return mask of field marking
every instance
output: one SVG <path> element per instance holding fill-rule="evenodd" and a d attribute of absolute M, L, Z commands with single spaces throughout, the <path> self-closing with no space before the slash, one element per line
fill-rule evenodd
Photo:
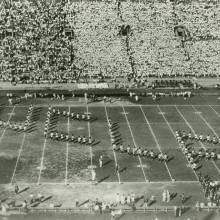
<path fill-rule="evenodd" d="M 37 184 L 39 185 L 40 183 L 41 174 L 43 166 L 43 163 L 45 151 L 47 139 L 45 138 L 43 146 L 41 160 L 39 172 Z"/>
<path fill-rule="evenodd" d="M 129 112 L 121 112 L 122 115 L 127 114 L 129 114 Z"/>
<path fill-rule="evenodd" d="M 15 109 L 15 106 L 14 106 L 7 121 L 8 124 L 11 119 Z M 3 137 L 7 129 L 7 127 L 5 127 L 2 134 L 1 135 L 0 140 L 0 144 L 1 144 Z"/>
<path fill-rule="evenodd" d="M 22 152 L 25 141 L 26 135 L 26 133 L 24 133 L 22 140 L 22 141 L 19 151 L 16 162 L 15 166 L 11 179 L 10 183 L 12 186 L 14 178 L 17 168 L 20 157 Z"/>
<path fill-rule="evenodd" d="M 15 115 L 17 113 L 12 112 L 14 113 L 6 113 L 9 115 Z"/>
<path fill-rule="evenodd" d="M 164 119 L 166 122 L 166 123 L 174 137 L 175 141 L 176 139 L 175 134 L 172 127 L 171 126 L 167 119 L 164 115 L 162 115 Z M 199 178 L 196 172 L 194 172 L 196 171 L 192 169 L 193 172 L 197 180 L 199 180 Z M 189 164 L 189 162 L 186 157 L 185 155 L 184 155 L 188 164 Z M 157 106 L 159 110 L 160 112 L 161 110 L 159 106 Z M 177 142 L 179 146 L 180 146 L 179 142 Z"/>
<path fill-rule="evenodd" d="M 178 108 L 179 107 L 175 106 L 177 111 L 185 122 L 186 122 L 187 125 L 191 130 L 194 136 L 196 134 L 194 129 L 193 128 L 187 120 L 182 113 Z M 211 160 L 213 164 L 220 175 L 220 170 L 217 166 L 215 162 L 212 160 Z M 205 150 L 207 150 L 207 149 L 203 143 L 201 142 L 199 142 L 201 147 Z M 201 117 L 200 113 L 199 116 Z"/>
<path fill-rule="evenodd" d="M 220 114 L 210 105 L 209 106 L 216 114 L 220 119 Z"/>
<path fill-rule="evenodd" d="M 92 147 L 90 144 L 89 148 L 90 150 L 90 161 L 92 167 L 93 165 L 93 156 Z M 88 136 L 91 137 L 91 132 L 90 121 L 87 122 L 88 130 Z M 89 114 L 88 101 L 86 98 L 86 110 L 87 116 Z"/>
<path fill-rule="evenodd" d="M 110 147 L 108 146 L 110 145 L 101 145 L 102 148 L 104 149 L 103 152 L 108 152 L 113 150 L 105 149 Z M 215 150 L 219 149 L 219 145 L 217 146 L 206 146 L 207 149 L 217 149 Z M 166 150 L 173 150 L 176 148 L 172 147 L 166 147 Z M 150 150 L 155 150 L 155 146 L 151 147 L 146 148 Z M 200 149 L 202 148 L 198 146 L 194 146 L 195 149 Z M 82 148 L 84 147 L 80 145 L 79 146 L 75 146 L 76 148 L 77 149 L 81 147 Z M 100 147 L 100 145 L 96 145 L 98 146 Z M 70 147 L 70 142 L 69 145 Z M 160 152 L 159 149 L 158 151 Z M 94 157 L 94 154 L 93 155 Z"/>
<path fill-rule="evenodd" d="M 40 180 L 42 171 L 44 158 L 45 152 L 47 141 L 47 137 L 45 137 L 43 146 L 41 159 L 39 173 L 38 178 L 37 185 L 40 185 Z M 49 106 L 48 104 L 47 108 Z"/>
<path fill-rule="evenodd" d="M 219 140 L 220 137 L 216 132 L 215 130 L 205 118 L 201 115 L 200 116 L 206 124 L 212 131 Z M 209 105 L 210 108 L 214 111 L 216 115 L 220 118 L 220 114 L 213 108 Z M 194 106 L 192 107 L 195 109 L 196 109 Z"/>
<path fill-rule="evenodd" d="M 85 105 L 86 105 L 86 103 L 82 103 L 71 105 L 65 105 L 61 103 L 53 106 L 62 107 L 79 107 Z M 181 105 L 169 104 L 160 104 L 159 106 L 165 107 L 186 106 L 191 106 L 192 104 Z M 123 104 L 123 106 L 128 107 L 137 107 L 141 105 L 137 104 Z M 155 107 L 159 104 L 144 104 L 140 106 L 147 107 Z M 101 103 L 102 104 L 89 104 L 90 107 L 99 107 L 105 105 Z M 46 108 L 50 105 L 46 104 L 37 104 L 34 106 L 39 107 L 46 107 Z M 119 107 L 122 105 L 120 104 L 110 104 L 112 105 L 107 105 L 107 107 Z M 209 104 L 196 104 L 198 105 L 193 105 L 193 106 L 203 106 L 209 106 Z M 17 108 L 21 107 L 22 108 L 29 106 L 27 105 L 16 105 Z M 217 105 L 211 105 L 214 106 L 220 106 L 220 104 L 215 104 Z M 3 107 L 12 107 L 8 105 L 7 105 Z"/>
<path fill-rule="evenodd" d="M 212 129 L 213 135 L 214 133 L 216 137 L 219 138 L 218 134 L 217 134 L 213 128 L 201 114 L 199 114 L 200 117 L 210 129 L 211 131 Z M 193 105 L 192 106 L 194 110 L 197 110 Z"/>
<path fill-rule="evenodd" d="M 193 112 L 196 114 L 202 114 L 202 112 L 198 111 Z"/>
<path fill-rule="evenodd" d="M 199 181 L 174 181 L 176 182 L 168 181 L 152 181 L 148 182 L 142 181 L 144 182 L 125 182 L 121 183 L 124 185 L 135 184 L 145 184 L 143 185 L 150 184 L 199 184 Z M 65 184 L 61 182 L 41 182 L 41 185 L 58 185 L 65 186 Z M 72 183 L 68 183 L 68 185 L 91 185 L 91 182 L 70 182 Z M 103 185 L 114 184 L 118 185 L 118 182 L 109 182 L 106 181 L 99 183 L 99 185 Z M 20 184 L 29 185 L 34 184 L 32 185 L 36 185 L 36 183 L 22 182 L 17 182 Z M 220 181 L 214 181 L 216 182 L 220 182 Z M 5 184 L 0 184 L 0 185 L 4 185 Z"/>
<path fill-rule="evenodd" d="M 165 112 L 160 111 L 158 114 L 163 115 L 165 115 L 167 113 Z"/>
<path fill-rule="evenodd" d="M 113 148 L 112 143 L 111 146 L 113 152 L 115 164 L 115 167 L 119 166 L 118 165 L 116 154 Z M 120 185 L 121 184 L 121 180 L 119 170 L 117 170 L 118 181 Z M 104 109 L 105 107 L 105 111 L 107 122 L 109 119 L 109 118 L 106 106 L 105 104 Z M 109 137 L 110 136 L 110 132 L 108 128 Z"/>
<path fill-rule="evenodd" d="M 142 106 L 139 106 L 144 117 L 146 122 L 147 123 L 151 133 L 153 137 L 157 147 L 160 152 L 162 153 L 162 150 L 159 143 L 153 130 L 150 124 L 148 119 L 147 119 L 146 115 L 143 110 Z M 167 162 L 164 162 L 166 168 L 168 173 L 171 180 L 172 182 L 174 179 L 172 176 L 167 164 Z"/>
<path fill-rule="evenodd" d="M 132 139 L 135 146 L 137 149 L 137 144 L 136 144 L 132 130 L 126 114 L 124 114 L 125 119 L 126 117 L 127 124 L 129 128 Z M 143 165 L 140 157 L 138 154 L 139 163 L 140 161 L 140 166 L 141 166 L 145 181 L 148 182 L 150 181 L 146 178 L 145 172 L 143 168 Z M 122 106 L 124 113 L 125 111 L 124 106 Z"/>
<path fill-rule="evenodd" d="M 66 146 L 66 162 L 65 177 L 65 185 L 69 184 L 68 183 L 68 164 L 69 150 L 69 141 L 67 141 Z M 69 118 L 71 117 L 68 117 L 67 127 L 67 131 L 69 135 L 70 126 L 70 122 Z M 70 112 L 70 107 L 69 105 L 68 111 Z"/>

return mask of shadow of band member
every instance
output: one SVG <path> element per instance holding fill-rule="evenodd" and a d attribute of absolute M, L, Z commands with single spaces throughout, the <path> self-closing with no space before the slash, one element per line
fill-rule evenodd
<path fill-rule="evenodd" d="M 174 27 L 174 32 L 175 36 L 179 37 L 180 38 L 185 41 L 190 40 L 191 40 L 191 36 L 189 30 L 183 25 L 178 25 Z"/>

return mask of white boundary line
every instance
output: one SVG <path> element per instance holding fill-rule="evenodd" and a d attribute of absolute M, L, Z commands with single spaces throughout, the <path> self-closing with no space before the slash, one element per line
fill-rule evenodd
<path fill-rule="evenodd" d="M 22 153 L 25 141 L 26 136 L 27 138 L 27 133 L 25 132 L 23 136 L 21 145 L 19 151 L 15 166 L 12 177 L 11 176 L 11 181 L 10 183 L 12 186 L 13 182 L 16 172 L 19 160 L 21 156 L 21 152 Z"/>
<path fill-rule="evenodd" d="M 69 141 L 67 141 L 66 146 L 66 163 L 65 178 L 65 185 L 69 184 L 68 183 L 68 164 L 69 150 Z M 68 116 L 67 128 L 67 132 L 69 135 L 70 125 L 70 121 Z M 69 111 L 70 113 L 70 105 L 68 109 Z"/>
<path fill-rule="evenodd" d="M 116 167 L 118 164 L 118 163 L 117 159 L 116 154 L 112 146 L 111 147 L 113 152 L 115 164 Z M 117 170 L 118 181 L 120 185 L 122 183 L 121 180 L 119 171 Z M 107 109 L 105 104 L 105 111 L 107 122 L 109 119 Z M 110 137 L 110 133 L 108 130 L 109 135 Z"/>
<path fill-rule="evenodd" d="M 216 114 L 220 119 L 220 114 L 210 105 L 209 106 Z"/>
<path fill-rule="evenodd" d="M 7 121 L 7 124 L 11 119 L 15 109 L 15 106 L 14 106 Z M 7 129 L 7 127 L 5 128 L 4 129 L 1 135 L 0 140 L 0 144 L 1 144 L 3 137 Z"/>
<path fill-rule="evenodd" d="M 22 141 L 19 151 L 16 162 L 12 177 L 11 176 L 11 181 L 10 183 L 12 186 L 14 178 L 17 168 L 20 157 L 22 152 L 25 141 L 26 135 L 26 133 L 24 133 L 22 140 Z"/>
<path fill-rule="evenodd" d="M 199 116 L 205 123 L 217 138 L 219 138 L 219 136 L 215 131 L 213 128 L 201 114 L 199 114 Z M 195 111 L 197 111 L 197 109 L 193 106 L 192 106 Z"/>
<path fill-rule="evenodd" d="M 102 146 L 104 150 L 102 151 L 107 152 L 112 151 L 112 149 L 105 149 L 110 147 L 107 145 L 108 146 L 104 145 L 101 145 L 101 148 Z M 207 149 L 218 149 L 219 148 L 219 144 L 218 146 L 214 147 L 216 146 L 206 146 Z M 171 147 L 167 147 L 164 149 L 169 150 L 175 150 L 175 148 Z M 155 150 L 155 146 L 151 147 L 148 147 L 148 149 L 153 150 Z M 198 146 L 194 146 L 195 149 L 200 149 L 202 148 Z M 77 147 L 75 148 L 78 149 L 81 147 L 79 146 Z M 71 144 L 75 144 L 73 143 L 68 143 Z M 98 146 L 100 146 L 99 144 Z M 178 150 L 177 148 L 176 150 Z"/>
<path fill-rule="evenodd" d="M 42 152 L 41 160 L 40 164 L 40 168 L 38 178 L 37 185 L 40 185 L 40 180 L 42 171 L 44 158 L 45 152 L 47 141 L 47 136 L 44 141 Z M 47 108 L 49 106 L 48 104 Z"/>
<path fill-rule="evenodd" d="M 73 105 L 64 105 L 61 103 L 53 106 L 62 107 L 79 107 L 87 104 L 84 103 L 81 103 Z M 168 104 L 161 104 L 158 106 L 165 107 L 184 106 L 192 106 L 191 104 L 182 105 Z M 129 107 L 137 107 L 141 105 L 137 104 L 125 104 L 122 106 Z M 144 104 L 140 106 L 147 107 L 155 107 L 159 104 Z M 101 103 L 102 104 L 98 103 L 100 104 L 89 104 L 90 107 L 101 107 L 105 104 Z M 107 103 L 107 107 L 119 107 L 121 106 L 120 102 L 119 104 L 114 104 L 108 105 Z M 35 107 L 47 107 L 50 105 L 44 104 L 36 104 Z M 27 105 L 16 105 L 17 109 L 19 107 L 27 107 Z M 206 106 L 210 106 L 207 104 L 203 104 L 205 105 L 199 104 L 201 105 L 193 105 L 193 106 Z M 3 107 L 12 107 L 7 105 Z M 218 105 L 211 105 L 214 106 L 220 106 L 220 104 Z"/>
<path fill-rule="evenodd" d="M 177 107 L 178 106 L 175 106 L 177 111 L 186 123 L 191 130 L 194 136 L 196 134 L 194 129 L 193 128 L 181 112 Z M 216 163 L 212 160 L 211 160 L 213 164 L 220 175 L 220 170 L 217 166 Z M 201 146 L 204 150 L 208 150 L 207 149 L 203 143 L 201 142 L 199 142 Z M 200 114 L 199 115 L 200 117 Z"/>
<path fill-rule="evenodd" d="M 161 114 L 165 121 L 166 121 L 167 125 L 169 128 L 174 137 L 175 141 L 176 140 L 174 131 L 173 130 L 171 126 L 170 125 L 170 124 L 164 115 L 165 114 Z M 196 171 L 192 169 L 192 170 L 194 174 L 197 179 L 198 181 L 199 179 L 199 178 L 196 172 L 194 172 Z M 188 164 L 189 164 L 189 161 L 187 159 L 185 155 L 184 155 Z M 158 107 L 158 108 L 161 113 L 161 110 L 159 106 Z M 178 145 L 180 146 L 179 142 Z"/>
<path fill-rule="evenodd" d="M 157 181 L 147 182 L 143 181 L 145 182 L 123 182 L 123 185 L 142 184 L 146 185 L 147 184 L 199 184 L 199 181 L 174 181 L 176 182 L 168 181 Z M 65 186 L 64 183 L 60 182 L 41 182 L 41 185 L 54 185 Z M 86 185 L 91 186 L 91 183 L 89 182 L 70 182 L 72 183 L 68 183 L 68 185 Z M 18 181 L 17 183 L 19 184 L 30 185 L 36 185 L 36 182 L 22 182 Z M 118 182 L 102 182 L 98 184 L 101 185 L 107 185 L 114 184 L 119 185 Z M 0 184 L 0 186 L 2 185 L 6 185 L 4 184 Z M 216 182 L 220 182 L 220 181 L 216 181 Z"/>
<path fill-rule="evenodd" d="M 93 167 L 93 157 L 92 146 L 91 145 L 89 146 L 90 152 L 90 159 L 91 167 Z M 91 136 L 91 134 L 90 121 L 87 122 L 88 130 L 88 134 L 90 138 Z M 87 116 L 89 112 L 88 105 L 88 101 L 86 98 L 86 108 Z"/>
<path fill-rule="evenodd" d="M 120 106 L 123 108 L 124 116 L 127 122 L 127 124 L 129 128 L 132 139 L 135 146 L 136 147 L 137 147 L 133 134 L 131 127 L 126 114 L 125 115 L 125 111 L 124 106 Z M 150 181 L 147 179 L 144 171 L 142 162 L 140 157 L 138 154 L 139 163 L 140 161 L 140 166 L 141 166 L 145 181 L 148 182 Z"/>
<path fill-rule="evenodd" d="M 47 140 L 46 138 L 45 138 L 43 147 L 42 152 L 41 160 L 39 173 L 38 178 L 37 184 L 40 185 L 40 181 L 43 165 L 43 163 L 45 151 Z"/>
<path fill-rule="evenodd" d="M 150 124 L 147 118 L 145 113 L 144 112 L 142 108 L 142 106 L 139 106 L 145 119 L 146 123 L 147 123 L 151 133 L 153 137 L 157 147 L 160 152 L 162 153 L 162 151 L 158 141 L 154 132 L 151 126 L 150 125 Z M 164 162 L 166 168 L 168 173 L 171 180 L 172 181 L 174 181 L 174 178 L 173 178 L 166 162 Z"/>

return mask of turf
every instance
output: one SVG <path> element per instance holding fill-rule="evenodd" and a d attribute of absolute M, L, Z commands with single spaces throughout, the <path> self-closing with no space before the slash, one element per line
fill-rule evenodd
<path fill-rule="evenodd" d="M 175 181 L 173 190 L 184 191 L 183 183 L 188 183 L 186 193 L 197 192 L 190 204 L 193 205 L 197 199 L 196 194 L 200 195 L 198 200 L 203 200 L 202 191 L 197 181 L 197 173 L 187 166 L 187 161 L 180 149 L 174 135 L 176 129 L 212 135 L 218 136 L 220 129 L 220 100 L 212 98 L 207 102 L 197 105 L 205 97 L 195 97 L 189 100 L 182 100 L 173 105 L 175 98 L 164 98 L 155 103 L 146 98 L 137 104 L 127 101 L 117 101 L 112 104 L 106 103 L 90 103 L 86 105 L 83 99 L 74 99 L 70 98 L 64 101 L 46 99 L 26 100 L 15 106 L 2 105 L 0 109 L 0 118 L 14 122 L 24 122 L 30 102 L 34 104 L 34 120 L 30 132 L 20 133 L 7 129 L 0 128 L 0 184 L 5 184 L 17 182 L 21 185 L 34 185 L 39 184 L 46 187 L 51 186 L 51 190 L 66 184 L 72 185 L 77 184 L 91 184 L 91 165 L 95 167 L 98 183 L 104 183 L 103 187 L 113 187 L 122 183 L 123 189 L 136 191 L 136 184 L 144 192 L 146 182 L 162 184 L 154 193 L 158 190 L 158 198 L 163 188 Z M 71 134 L 85 136 L 91 136 L 98 141 L 92 148 L 74 143 L 46 140 L 43 135 L 47 109 L 50 104 L 61 110 L 68 110 L 81 113 L 89 111 L 97 120 L 88 123 L 60 117 L 53 120 L 53 129 Z M 167 164 L 141 157 L 131 156 L 117 152 L 113 153 L 107 123 L 107 117 L 118 123 L 119 141 L 125 145 L 138 146 L 160 152 L 165 152 L 172 158 Z M 209 161 L 203 160 L 199 172 L 210 175 L 216 181 L 220 181 L 220 161 Z M 198 149 L 203 147 L 219 151 L 219 145 L 204 144 L 204 146 L 196 142 L 191 144 Z M 98 158 L 103 154 L 104 162 L 103 168 L 99 168 Z M 116 162 L 119 166 L 119 175 L 115 171 Z M 80 193 L 84 199 L 84 194 L 80 190 Z"/>
<path fill-rule="evenodd" d="M 6 129 L 1 128 L 1 158 L 3 165 L 0 170 L 2 178 L 0 183 L 9 183 L 12 179 L 13 171 L 14 173 L 13 180 L 29 183 L 48 182 L 61 183 L 67 181 L 69 183 L 89 181 L 90 175 L 88 165 L 96 165 L 97 179 L 101 181 L 106 181 L 115 182 L 119 181 L 118 177 L 114 169 L 115 163 L 119 163 L 120 173 L 119 177 L 122 182 L 145 182 L 146 180 L 158 182 L 169 181 L 174 178 L 177 181 L 196 181 L 196 175 L 187 165 L 186 159 L 178 147 L 178 144 L 173 133 L 177 129 L 189 131 L 192 128 L 196 133 L 211 134 L 219 134 L 220 129 L 218 125 L 220 121 L 220 106 L 212 105 L 195 106 L 189 105 L 185 106 L 163 105 L 108 105 L 98 104 L 100 105 L 88 104 L 88 111 L 98 119 L 89 123 L 72 120 L 63 117 L 59 117 L 54 123 L 54 129 L 63 132 L 68 132 L 75 135 L 88 136 L 90 131 L 92 137 L 101 142 L 91 148 L 87 146 L 82 146 L 78 144 L 54 141 L 47 139 L 45 144 L 45 139 L 43 135 L 44 124 L 46 117 L 47 106 L 51 103 L 39 101 L 42 103 L 37 104 L 34 109 L 34 116 L 35 122 L 30 133 L 25 134 Z M 139 146 L 143 148 L 152 149 L 157 152 L 161 151 L 169 154 L 172 158 L 168 163 L 166 168 L 164 163 L 147 159 L 130 156 L 126 154 L 116 153 L 115 159 L 112 149 L 106 121 L 107 116 L 111 118 L 113 122 L 118 122 L 120 134 L 120 140 L 124 145 Z M 5 106 L 0 109 L 0 118 L 7 121 L 10 117 L 10 122 L 24 122 L 28 107 L 28 103 L 22 104 L 12 107 Z M 220 180 L 220 162 L 203 161 L 201 172 L 210 175 L 216 180 Z M 67 101 L 62 101 L 61 105 L 56 106 L 61 110 L 68 110 L 81 113 L 87 111 L 86 104 L 73 105 Z M 104 164 L 103 168 L 98 168 L 98 159 L 100 155 L 104 155 Z M 10 164 L 8 167 L 3 164 Z M 42 164 L 43 169 L 39 170 Z M 204 146 L 211 148 L 212 146 Z"/>

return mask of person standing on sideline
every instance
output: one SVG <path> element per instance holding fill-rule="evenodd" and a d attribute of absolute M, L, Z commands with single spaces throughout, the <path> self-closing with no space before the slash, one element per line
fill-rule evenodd
<path fill-rule="evenodd" d="M 166 191 L 166 201 L 167 203 L 170 202 L 170 193 L 167 189 Z"/>
<path fill-rule="evenodd" d="M 104 156 L 100 155 L 99 160 L 99 167 L 102 168 L 103 164 L 103 157 Z"/>
<path fill-rule="evenodd" d="M 91 171 L 92 178 L 92 182 L 95 183 L 96 181 L 96 172 L 93 168 Z"/>
<path fill-rule="evenodd" d="M 166 202 L 167 198 L 166 190 L 164 190 L 162 194 L 162 201 L 165 202 Z"/>
<path fill-rule="evenodd" d="M 15 194 L 18 194 L 19 192 L 19 188 L 16 182 L 15 185 L 15 189 L 14 187 Z"/>
<path fill-rule="evenodd" d="M 13 105 L 12 100 L 12 98 L 9 98 L 8 100 L 9 106 Z"/>

